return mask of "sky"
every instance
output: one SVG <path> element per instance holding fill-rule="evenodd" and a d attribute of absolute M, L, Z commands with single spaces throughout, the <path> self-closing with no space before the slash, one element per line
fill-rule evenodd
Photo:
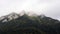
<path fill-rule="evenodd" d="M 37 15 L 43 14 L 49 17 L 60 20 L 60 0 L 0 0 L 0 16 L 3 16 L 13 12 L 19 13 L 23 11 L 24 9 L 25 12 L 29 12 L 39 14 Z"/>

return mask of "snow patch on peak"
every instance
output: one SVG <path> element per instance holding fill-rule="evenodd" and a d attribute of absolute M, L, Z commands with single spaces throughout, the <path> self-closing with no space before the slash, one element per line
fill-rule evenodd
<path fill-rule="evenodd" d="M 0 18 L 0 21 L 5 22 L 11 21 L 12 19 L 16 19 L 20 16 L 18 15 L 20 14 L 12 13 L 11 14 L 4 16 Z"/>

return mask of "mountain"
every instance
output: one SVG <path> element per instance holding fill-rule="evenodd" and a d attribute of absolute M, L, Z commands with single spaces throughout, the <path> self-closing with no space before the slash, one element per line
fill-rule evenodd
<path fill-rule="evenodd" d="M 21 16 L 20 15 L 15 13 L 11 13 L 11 14 L 4 16 L 3 15 L 0 19 L 0 34 L 20 34 L 18 33 L 23 34 L 25 33 L 26 34 L 26 32 L 32 34 L 30 33 L 35 34 L 33 33 L 38 34 L 60 34 L 60 21 L 57 20 L 46 16 L 45 15 L 33 16 L 29 16 L 26 14 L 25 14 Z"/>
<path fill-rule="evenodd" d="M 17 19 L 20 15 L 15 13 L 11 13 L 11 14 L 4 16 L 0 17 L 0 21 L 5 22 L 11 21 L 13 19 Z"/>

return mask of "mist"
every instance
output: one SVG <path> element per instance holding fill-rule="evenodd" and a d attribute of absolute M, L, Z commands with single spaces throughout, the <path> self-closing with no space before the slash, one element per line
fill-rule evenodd
<path fill-rule="evenodd" d="M 3 16 L 13 12 L 19 13 L 22 12 L 23 9 L 25 12 L 29 12 L 39 14 L 37 15 L 43 14 L 49 17 L 53 17 L 52 18 L 60 20 L 60 0 L 0 0 L 0 16 Z"/>

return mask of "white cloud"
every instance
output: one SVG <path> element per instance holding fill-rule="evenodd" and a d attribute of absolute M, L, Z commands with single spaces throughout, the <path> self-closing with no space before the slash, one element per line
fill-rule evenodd
<path fill-rule="evenodd" d="M 0 0 L 0 16 L 6 15 L 12 12 L 17 12 L 18 13 L 22 11 L 23 10 L 25 10 L 27 13 L 27 11 L 31 11 L 32 13 L 32 11 L 38 14 L 42 13 L 46 15 L 47 16 L 58 19 L 60 19 L 56 17 L 56 16 L 60 17 L 59 12 L 60 14 L 60 9 L 59 11 L 60 7 L 60 0 Z"/>

